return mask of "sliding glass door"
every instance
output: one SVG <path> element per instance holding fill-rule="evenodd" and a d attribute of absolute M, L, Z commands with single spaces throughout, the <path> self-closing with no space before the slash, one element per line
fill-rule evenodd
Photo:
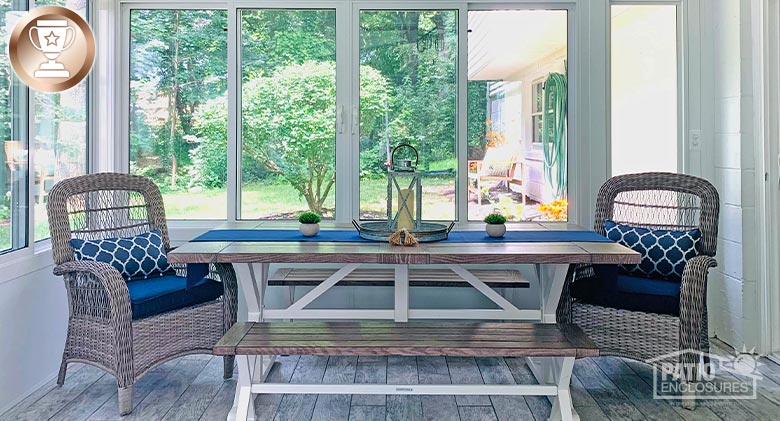
<path fill-rule="evenodd" d="M 387 171 L 392 149 L 401 144 L 410 144 L 419 151 L 418 169 L 422 174 L 422 198 L 414 199 L 422 208 L 423 220 L 456 220 L 456 189 L 457 161 L 456 157 L 457 83 L 456 73 L 458 52 L 457 10 L 360 10 L 358 26 L 359 60 L 359 205 L 360 219 L 383 219 L 386 215 Z"/>
<path fill-rule="evenodd" d="M 241 125 L 240 150 L 240 219 L 294 219 L 303 211 L 313 211 L 327 218 L 335 218 L 336 162 L 336 11 L 327 9 L 266 9 L 268 10 L 240 10 Z"/>
<path fill-rule="evenodd" d="M 468 12 L 468 96 L 467 100 L 468 220 L 481 221 L 487 214 L 499 212 L 511 221 L 548 220 L 567 221 L 568 193 L 568 117 L 569 79 L 568 10 L 473 10 Z"/>

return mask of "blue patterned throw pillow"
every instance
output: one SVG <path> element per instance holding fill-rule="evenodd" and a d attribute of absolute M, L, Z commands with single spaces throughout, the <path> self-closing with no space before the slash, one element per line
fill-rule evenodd
<path fill-rule="evenodd" d="M 172 273 L 173 269 L 167 260 L 166 252 L 164 248 L 160 231 L 158 229 L 132 237 L 120 238 L 110 238 L 99 240 L 70 239 L 70 243 L 74 250 L 76 259 L 96 261 L 108 263 L 118 270 L 125 280 L 143 279 Z"/>
<path fill-rule="evenodd" d="M 697 248 L 701 238 L 701 231 L 697 229 L 686 231 L 654 230 L 619 224 L 606 219 L 604 226 L 608 238 L 640 253 L 642 257 L 641 263 L 637 265 L 619 265 L 622 270 L 634 275 L 678 281 L 681 281 L 683 270 L 687 261 L 698 255 Z"/>

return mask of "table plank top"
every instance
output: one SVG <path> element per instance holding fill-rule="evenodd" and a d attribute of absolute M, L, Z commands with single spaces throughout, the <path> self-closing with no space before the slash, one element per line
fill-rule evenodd
<path fill-rule="evenodd" d="M 427 264 L 517 264 L 550 263 L 572 264 L 583 263 L 606 264 L 638 264 L 641 259 L 640 254 L 624 246 L 613 243 L 566 242 L 449 243 L 443 242 L 423 243 L 413 247 L 393 246 L 387 243 L 373 242 L 350 243 L 344 242 L 188 242 L 168 253 L 168 260 L 173 263 L 332 263 Z M 533 223 L 533 229 L 561 229 L 544 227 Z M 567 229 L 574 229 L 572 225 L 567 225 Z"/>

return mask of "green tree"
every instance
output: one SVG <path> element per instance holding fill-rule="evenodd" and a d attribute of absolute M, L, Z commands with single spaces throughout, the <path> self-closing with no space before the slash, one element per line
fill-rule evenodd
<path fill-rule="evenodd" d="M 170 188 L 176 188 L 180 171 L 189 164 L 190 150 L 195 147 L 193 143 L 193 116 L 204 101 L 225 95 L 227 68 L 227 37 L 225 33 L 227 26 L 227 13 L 221 10 L 139 10 L 132 11 L 131 26 L 131 98 L 134 105 L 131 109 L 131 161 L 136 161 L 143 156 L 155 156 L 161 158 L 160 168 L 168 168 Z M 149 120 L 154 120 L 154 112 L 137 106 L 140 95 L 151 101 L 155 97 L 164 99 L 166 103 L 166 117 L 162 125 L 150 127 Z"/>
<path fill-rule="evenodd" d="M 335 183 L 335 114 L 336 104 L 335 63 L 311 61 L 278 68 L 273 74 L 252 79 L 243 85 L 243 145 L 244 157 L 259 163 L 269 172 L 276 175 L 291 185 L 306 201 L 310 211 L 323 214 L 323 206 Z M 201 145 L 192 152 L 195 163 L 204 163 L 217 156 L 226 156 L 226 152 L 218 149 L 224 147 L 225 129 L 220 122 L 227 118 L 224 101 L 214 100 L 205 105 L 196 115 L 197 128 L 200 133 Z M 382 115 L 383 105 L 387 99 L 387 85 L 385 80 L 376 70 L 363 66 L 361 70 L 361 87 L 363 94 L 364 107 L 361 116 L 361 124 L 371 124 Z M 215 180 L 215 176 L 208 174 L 198 174 L 201 180 Z"/>

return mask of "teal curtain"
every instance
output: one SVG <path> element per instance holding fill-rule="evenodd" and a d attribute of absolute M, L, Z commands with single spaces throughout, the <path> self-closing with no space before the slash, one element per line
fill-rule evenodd
<path fill-rule="evenodd" d="M 551 186 L 557 199 L 565 198 L 567 190 L 567 165 L 566 161 L 567 145 L 567 80 L 566 75 L 559 73 L 550 73 L 545 82 L 542 122 L 543 129 L 541 138 L 544 156 L 544 173 L 547 184 Z"/>

